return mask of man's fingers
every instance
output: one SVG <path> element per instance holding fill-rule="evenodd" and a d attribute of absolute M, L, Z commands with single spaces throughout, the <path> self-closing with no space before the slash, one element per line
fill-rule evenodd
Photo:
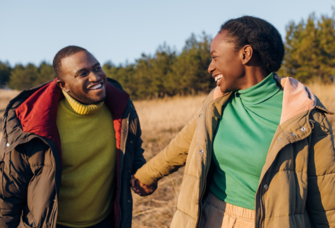
<path fill-rule="evenodd" d="M 130 183 L 132 187 L 135 187 L 135 180 L 134 175 L 131 175 Z"/>
<path fill-rule="evenodd" d="M 146 196 L 152 194 L 157 188 L 157 183 L 155 183 L 151 185 L 147 185 L 138 180 L 135 175 L 132 175 L 130 181 L 131 187 L 135 193 L 141 196 Z"/>

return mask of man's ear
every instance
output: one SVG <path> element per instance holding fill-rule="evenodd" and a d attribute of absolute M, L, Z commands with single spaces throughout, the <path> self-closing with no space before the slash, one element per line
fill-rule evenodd
<path fill-rule="evenodd" d="M 253 48 L 249 45 L 245 45 L 240 51 L 241 56 L 242 64 L 246 65 L 247 64 L 250 62 L 253 56 Z"/>
<path fill-rule="evenodd" d="M 69 92 L 69 90 L 66 85 L 66 84 L 63 80 L 59 79 L 57 81 L 57 85 L 63 90 L 66 92 Z"/>

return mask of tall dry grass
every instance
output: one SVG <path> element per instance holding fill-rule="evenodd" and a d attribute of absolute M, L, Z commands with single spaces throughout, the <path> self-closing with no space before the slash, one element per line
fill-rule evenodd
<path fill-rule="evenodd" d="M 155 100 L 135 101 L 134 104 L 139 115 L 140 121 L 142 127 L 142 131 L 148 134 L 156 134 L 157 132 L 168 131 L 179 131 L 189 120 L 198 110 L 201 106 L 201 104 L 204 100 L 206 96 L 198 96 L 194 97 L 178 97 Z"/>
<path fill-rule="evenodd" d="M 335 112 L 335 85 L 328 85 L 314 84 L 311 84 L 307 85 L 319 99 L 325 107 L 329 110 L 333 112 Z M 327 117 L 328 119 L 331 123 L 333 127 L 333 131 L 335 131 L 335 115 L 328 115 Z"/>
<path fill-rule="evenodd" d="M 144 101 L 138 101 L 134 102 L 136 108 L 140 119 L 142 131 L 143 147 L 145 150 L 144 156 L 148 160 L 161 151 L 170 141 L 193 116 L 201 106 L 202 102 L 206 96 L 198 96 L 196 97 L 177 97 L 168 99 Z M 169 227 L 173 215 L 176 209 L 176 205 L 177 201 L 183 174 L 183 168 L 169 176 L 164 178 L 159 182 L 157 191 L 149 197 L 140 197 L 133 193 L 134 202 L 133 213 L 133 228 L 160 228 Z M 318 97 L 325 106 L 330 110 L 335 111 L 335 85 L 323 85 L 313 84 L 308 86 Z M 6 91 L 0 90 L 0 112 L 1 118 L 8 101 L 18 93 L 17 91 Z M 332 123 L 334 130 L 335 126 L 335 116 L 327 116 Z"/>
<path fill-rule="evenodd" d="M 9 101 L 19 93 L 19 91 L 13 90 L 6 90 L 0 89 L 0 112 L 3 112 L 7 105 Z"/>

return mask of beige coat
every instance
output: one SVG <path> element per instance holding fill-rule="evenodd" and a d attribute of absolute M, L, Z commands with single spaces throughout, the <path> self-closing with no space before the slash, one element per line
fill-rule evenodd
<path fill-rule="evenodd" d="M 326 117 L 326 113 L 331 114 L 312 93 L 309 89 L 291 77 L 282 79 L 275 75 L 276 80 L 283 88 L 284 93 L 281 120 L 271 143 L 261 175 L 255 198 L 255 227 L 284 228 L 335 227 L 335 156 L 334 141 L 331 126 Z M 222 113 L 222 107 L 228 99 L 230 94 L 222 94 L 216 89 L 210 93 L 199 112 L 178 134 L 165 149 L 135 173 L 141 182 L 149 185 L 157 181 L 161 178 L 175 171 L 186 163 L 185 171 L 177 206 L 177 210 L 171 224 L 171 228 L 194 228 L 198 226 L 202 211 L 202 201 L 207 193 L 211 182 L 214 165 L 211 165 L 213 149 L 213 138 Z"/>

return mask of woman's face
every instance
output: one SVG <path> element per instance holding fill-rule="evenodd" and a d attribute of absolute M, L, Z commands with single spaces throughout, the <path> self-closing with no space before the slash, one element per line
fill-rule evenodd
<path fill-rule="evenodd" d="M 208 68 L 208 72 L 216 79 L 217 84 L 220 88 L 221 92 L 225 93 L 242 89 L 244 82 L 244 78 L 245 72 L 243 62 L 243 53 L 240 51 L 236 51 L 235 47 L 233 42 L 229 42 L 225 31 L 217 34 L 213 40 L 211 46 L 211 54 L 212 60 Z M 231 40 L 231 38 L 228 39 Z"/>

